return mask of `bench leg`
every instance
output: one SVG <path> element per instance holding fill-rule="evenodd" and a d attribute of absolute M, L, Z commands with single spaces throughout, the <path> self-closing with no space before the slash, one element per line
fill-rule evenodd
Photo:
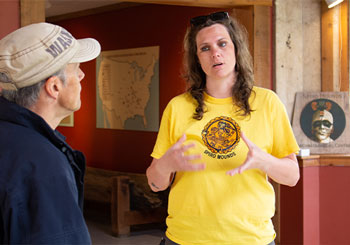
<path fill-rule="evenodd" d="M 130 234 L 130 225 L 126 224 L 125 214 L 130 210 L 130 200 L 129 181 L 129 177 L 125 176 L 116 176 L 118 177 L 113 177 L 112 181 L 111 200 L 111 216 L 112 232 L 114 236 L 121 236 Z"/>

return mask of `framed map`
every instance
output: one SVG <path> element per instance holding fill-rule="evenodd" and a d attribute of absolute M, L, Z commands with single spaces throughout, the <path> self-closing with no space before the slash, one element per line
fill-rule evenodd
<path fill-rule="evenodd" d="M 59 126 L 73 127 L 74 125 L 74 113 L 72 113 L 72 114 L 66 117 L 60 122 Z"/>
<path fill-rule="evenodd" d="M 158 131 L 159 123 L 159 46 L 154 46 L 150 47 L 107 51 L 103 51 L 97 59 L 97 74 L 96 95 L 97 113 L 96 124 L 97 128 L 120 129 L 131 130 Z"/>
<path fill-rule="evenodd" d="M 301 92 L 296 94 L 296 100 L 292 125 L 296 138 L 300 147 L 310 149 L 310 154 L 327 154 L 350 153 L 350 124 L 349 117 L 350 113 L 349 106 L 349 97 L 347 92 Z"/>

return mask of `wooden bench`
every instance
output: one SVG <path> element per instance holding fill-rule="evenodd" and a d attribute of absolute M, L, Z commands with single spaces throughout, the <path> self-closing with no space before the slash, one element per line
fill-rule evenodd
<path fill-rule="evenodd" d="M 111 212 L 111 218 L 112 234 L 116 236 L 126 235 L 130 235 L 130 226 L 143 224 L 164 222 L 167 214 L 167 193 L 163 192 L 156 193 L 151 190 L 147 182 L 147 178 L 145 174 L 130 173 L 106 170 L 91 167 L 87 167 L 85 178 L 85 182 L 84 199 L 92 201 L 110 204 Z"/>

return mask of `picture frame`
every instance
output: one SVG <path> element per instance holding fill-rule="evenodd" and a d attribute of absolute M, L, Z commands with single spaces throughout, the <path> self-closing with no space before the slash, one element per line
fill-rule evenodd
<path fill-rule="evenodd" d="M 59 126 L 72 127 L 74 127 L 74 113 L 71 114 L 63 119 L 60 123 Z"/>
<path fill-rule="evenodd" d="M 350 114 L 349 107 L 349 97 L 348 92 L 297 92 L 296 97 L 293 115 L 292 126 L 294 133 L 300 148 L 303 149 L 309 149 L 311 154 L 350 154 L 350 129 L 349 118 Z"/>

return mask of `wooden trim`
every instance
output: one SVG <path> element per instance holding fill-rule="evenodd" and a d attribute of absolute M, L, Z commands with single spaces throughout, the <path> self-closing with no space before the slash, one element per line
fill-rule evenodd
<path fill-rule="evenodd" d="M 56 16 L 48 17 L 46 19 L 47 22 L 55 22 L 67 19 L 71 19 L 112 11 L 130 7 L 139 6 L 145 4 L 158 4 L 173 5 L 186 6 L 222 8 L 230 8 L 240 6 L 272 6 L 272 0 L 218 0 L 214 1 L 210 0 L 201 1 L 183 0 L 172 1 L 156 0 L 127 0 L 120 3 L 112 4 L 107 6 L 70 13 Z M 31 0 L 24 0 L 29 1 Z"/>
<path fill-rule="evenodd" d="M 45 21 L 45 0 L 20 0 L 20 11 L 21 27 L 31 24 Z"/>
<path fill-rule="evenodd" d="M 335 166 L 339 167 L 344 166 L 350 166 L 350 155 L 322 155 L 322 157 L 320 157 L 320 166 Z"/>
<path fill-rule="evenodd" d="M 78 18 L 91 15 L 103 13 L 113 11 L 120 10 L 126 8 L 144 5 L 139 3 L 133 3 L 129 2 L 127 3 L 119 3 L 101 7 L 96 8 L 92 9 L 84 10 L 72 13 L 71 13 L 49 17 L 45 18 L 47 22 L 55 22 L 70 19 Z"/>
<path fill-rule="evenodd" d="M 271 0 L 203 0 L 199 1 L 191 0 L 126 0 L 124 2 L 148 3 L 159 4 L 173 5 L 186 6 L 207 7 L 220 8 L 229 8 L 237 6 L 261 5 L 268 6 L 272 6 L 273 1 Z"/>
<path fill-rule="evenodd" d="M 320 156 L 318 155 L 310 155 L 312 156 L 300 157 L 298 156 L 299 167 L 306 167 L 315 166 L 319 166 L 319 160 Z"/>
<path fill-rule="evenodd" d="M 334 32 L 333 23 L 334 12 L 335 8 L 329 9 L 324 1 L 322 1 L 322 5 L 321 7 L 322 11 L 321 22 L 321 56 L 322 54 L 321 63 L 321 91 L 334 91 L 334 78 L 333 73 L 335 73 L 333 63 L 334 65 L 334 58 L 333 45 L 334 47 L 333 32 Z"/>
<path fill-rule="evenodd" d="M 350 154 L 326 154 L 324 155 L 313 155 L 305 157 L 298 157 L 299 166 L 302 168 L 303 167 L 316 167 L 329 166 L 344 167 L 342 166 L 350 167 Z"/>
<path fill-rule="evenodd" d="M 341 14 L 340 18 L 341 18 L 340 22 L 341 24 L 340 29 L 341 35 L 340 40 L 341 38 L 341 76 L 340 81 L 341 79 L 341 84 L 340 91 L 349 91 L 349 1 L 344 1 L 341 5 Z"/>

